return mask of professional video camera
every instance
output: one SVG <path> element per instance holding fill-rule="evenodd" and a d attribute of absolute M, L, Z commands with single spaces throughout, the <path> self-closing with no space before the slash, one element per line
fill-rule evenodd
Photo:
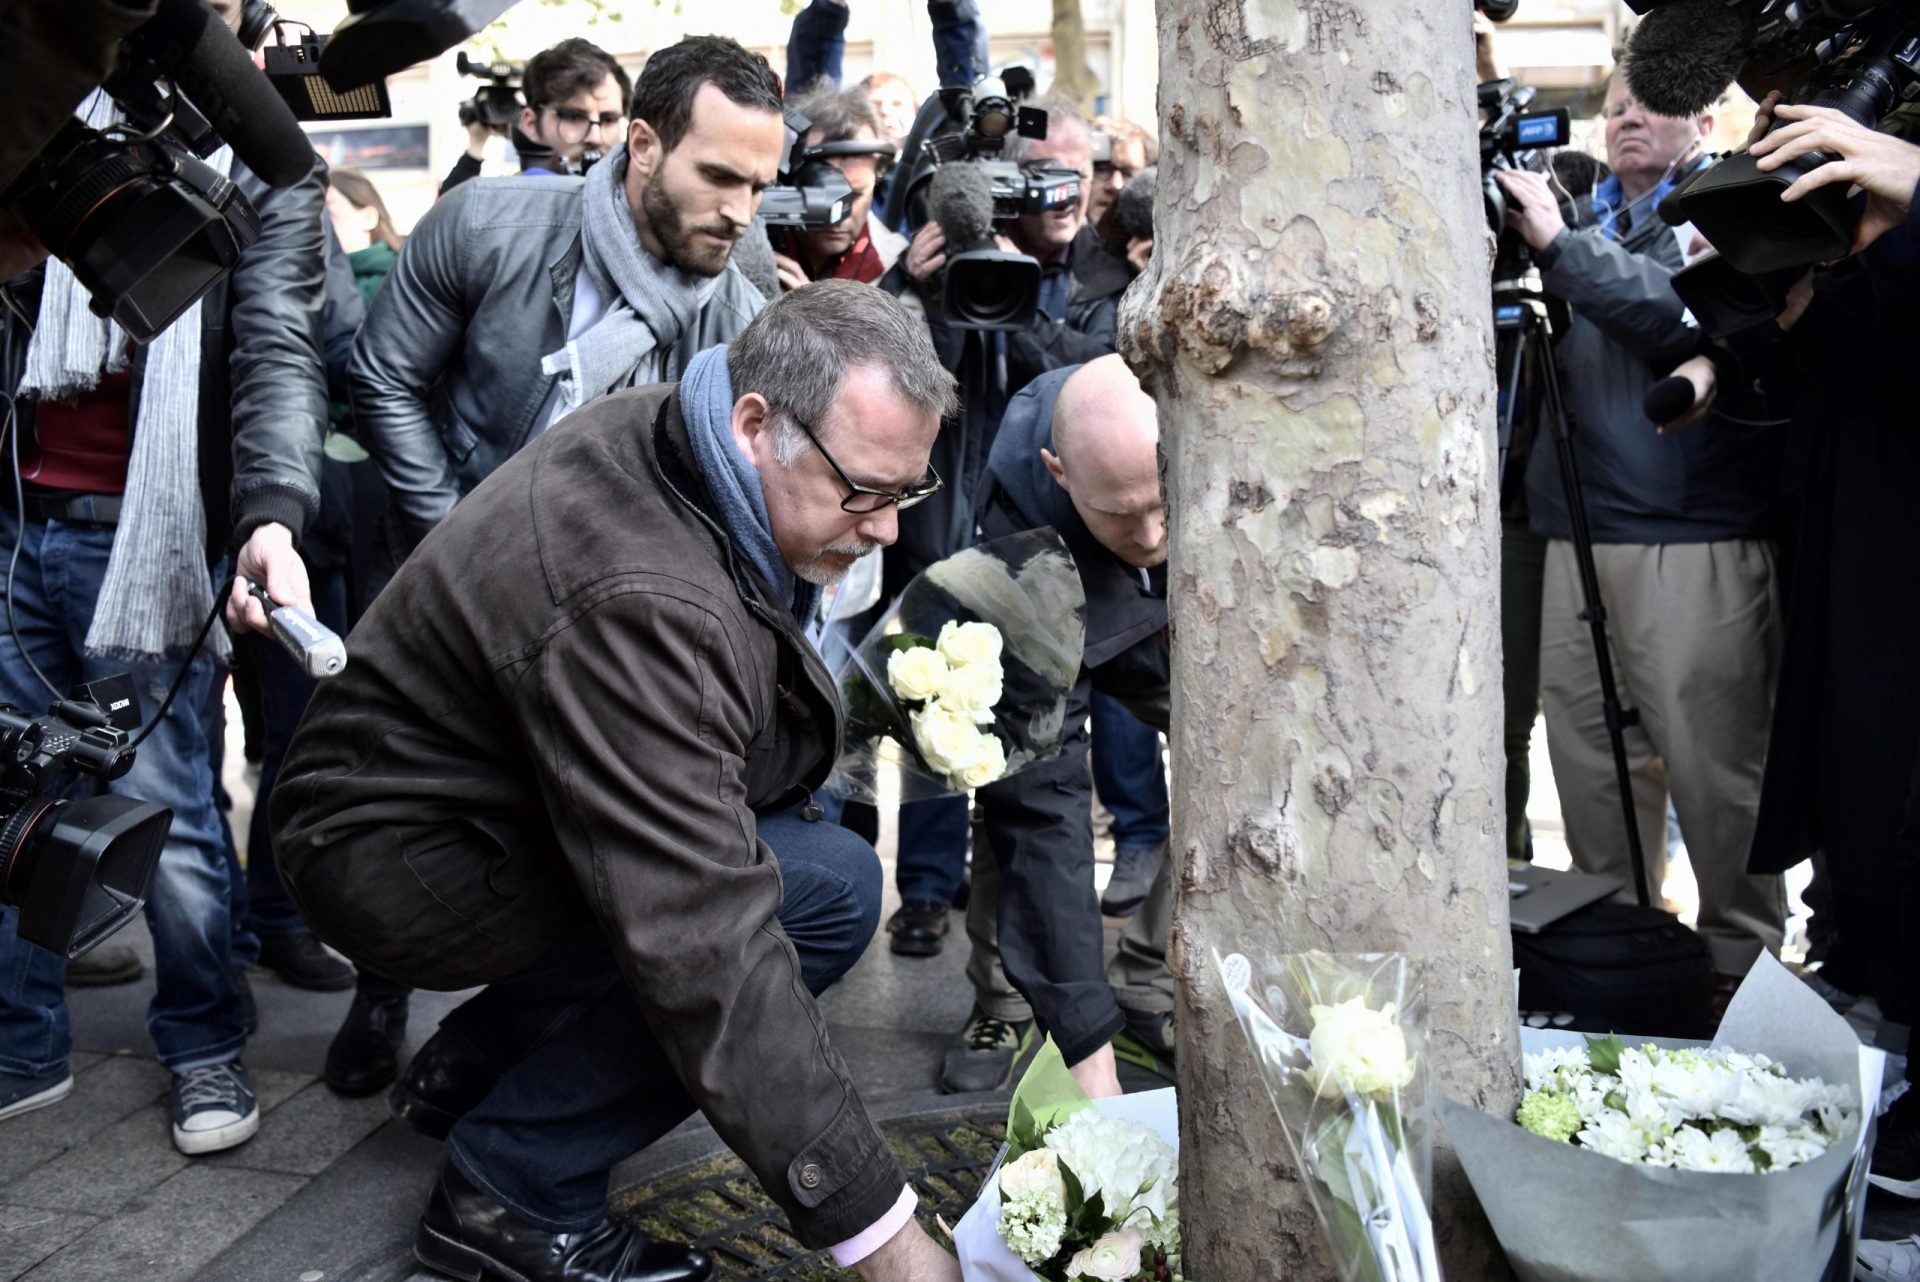
<path fill-rule="evenodd" d="M 1047 135 L 1046 112 L 1018 104 L 1034 90 L 1032 74 L 1016 67 L 1001 75 L 1006 94 L 977 94 L 970 86 L 946 86 L 924 104 L 902 152 L 903 177 L 890 192 L 884 220 L 892 227 L 906 221 L 916 228 L 931 217 L 946 231 L 948 242 L 943 293 L 944 320 L 958 329 L 1005 330 L 1025 328 L 1037 310 L 1041 269 L 1036 259 L 999 249 L 994 236 L 1021 215 L 1073 208 L 1081 199 L 1081 177 L 1076 171 L 1048 166 L 1022 166 L 999 158 L 1012 135 L 1043 140 Z"/>
<path fill-rule="evenodd" d="M 1532 86 L 1519 86 L 1509 78 L 1478 85 L 1478 102 L 1483 115 L 1480 144 L 1484 205 L 1489 228 L 1498 239 L 1494 277 L 1496 281 L 1516 280 L 1525 275 L 1532 261 L 1526 243 L 1506 223 L 1507 201 L 1493 174 L 1499 170 L 1525 169 L 1551 175 L 1546 150 L 1566 146 L 1571 142 L 1570 114 L 1565 108 L 1542 112 L 1527 112 L 1537 92 Z"/>
<path fill-rule="evenodd" d="M 1889 114 L 1920 90 L 1920 3 L 1915 0 L 1629 0 L 1636 12 L 1647 13 L 1631 39 L 1627 74 L 1635 96 L 1648 111 L 1683 117 L 1707 110 L 1734 81 L 1756 100 L 1777 89 L 1788 102 L 1835 108 L 1865 127 L 1880 128 Z M 1743 148 L 1680 183 L 1661 203 L 1661 216 L 1672 225 L 1693 224 L 1720 255 L 1675 276 L 1675 286 L 1710 332 L 1724 333 L 1773 314 L 1784 288 L 1805 266 L 1846 256 L 1851 251 L 1859 215 L 1842 183 L 1829 184 L 1790 204 L 1778 199 L 1785 187 L 1833 158 L 1817 150 L 1766 173 Z"/>
<path fill-rule="evenodd" d="M 457 115 L 463 128 L 482 123 L 492 131 L 503 135 L 516 124 L 524 105 L 518 88 L 525 66 L 504 61 L 482 64 L 462 51 L 457 57 L 458 74 L 489 80 L 488 84 L 481 86 L 472 98 L 460 104 Z"/>
<path fill-rule="evenodd" d="M 135 758 L 127 737 L 141 721 L 132 680 L 122 675 L 91 683 L 75 698 L 54 703 L 45 717 L 33 717 L 16 708 L 0 704 L 0 902 L 18 909 L 17 934 L 27 941 L 70 958 L 79 956 L 115 932 L 140 910 L 169 830 L 171 811 L 153 803 L 106 793 L 70 801 L 65 796 L 79 775 L 104 783 L 125 775 Z"/>
<path fill-rule="evenodd" d="M 758 212 L 766 226 L 819 231 L 836 226 L 847 218 L 854 195 L 846 177 L 826 158 L 845 155 L 869 155 L 888 162 L 896 155 L 893 145 L 872 139 L 846 140 L 809 146 L 806 140 L 812 121 L 790 108 L 785 113 L 787 145 L 779 175 L 780 185 L 765 189 Z"/>

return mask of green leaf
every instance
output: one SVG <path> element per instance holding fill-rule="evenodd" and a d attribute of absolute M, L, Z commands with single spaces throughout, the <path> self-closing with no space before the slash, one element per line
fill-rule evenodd
<path fill-rule="evenodd" d="M 1606 1094 L 1603 1098 L 1603 1104 L 1612 1110 L 1624 1113 L 1628 1111 L 1626 1095 L 1620 1091 L 1613 1091 Z"/>
<path fill-rule="evenodd" d="M 1086 1202 L 1084 1187 L 1077 1176 L 1065 1162 L 1058 1162 L 1058 1168 L 1061 1174 L 1067 1191 L 1066 1212 L 1069 1220 L 1073 1219 Z"/>
<path fill-rule="evenodd" d="M 1611 1034 L 1605 1038 L 1585 1037 L 1590 1064 L 1594 1071 L 1610 1075 L 1618 1075 L 1623 1052 L 1628 1048 L 1617 1035 Z"/>
<path fill-rule="evenodd" d="M 1009 1114 L 1010 1159 L 1039 1147 L 1046 1133 L 1075 1113 L 1091 1106 L 1091 1101 L 1068 1069 L 1058 1048 L 1049 1037 L 1028 1068 L 1015 1090 Z"/>
<path fill-rule="evenodd" d="M 352 437 L 343 433 L 330 431 L 326 435 L 323 448 L 326 457 L 335 461 L 351 464 L 366 461 L 372 456 Z"/>
<path fill-rule="evenodd" d="M 935 648 L 934 640 L 924 635 L 909 631 L 903 631 L 886 638 L 891 649 L 902 652 L 917 648 Z"/>

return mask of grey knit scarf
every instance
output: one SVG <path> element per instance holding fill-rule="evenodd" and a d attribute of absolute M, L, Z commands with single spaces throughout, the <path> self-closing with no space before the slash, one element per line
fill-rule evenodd
<path fill-rule="evenodd" d="M 703 279 L 662 263 L 646 249 L 639 236 L 624 188 L 628 159 L 624 149 L 597 164 L 587 173 L 582 194 L 582 264 L 602 297 L 611 303 L 605 315 L 585 333 L 542 361 L 545 371 L 564 375 L 554 421 L 607 392 L 652 379 L 661 362 L 719 286 L 720 276 Z"/>
<path fill-rule="evenodd" d="M 201 304 L 197 302 L 149 344 L 144 364 L 121 515 L 84 647 L 89 654 L 122 662 L 151 662 L 190 646 L 213 605 L 198 468 L 199 382 L 201 359 Z M 28 350 L 22 391 L 47 400 L 68 401 L 96 386 L 103 372 L 125 369 L 128 337 L 117 325 L 90 312 L 87 293 L 64 263 L 52 258 L 47 262 L 38 320 Z M 110 98 L 96 91 L 75 114 L 96 128 L 112 124 L 116 115 Z M 215 628 L 209 641 L 222 664 L 231 656 L 226 630 Z M 224 147 L 206 162 L 224 175 L 231 164 L 231 152 Z"/>

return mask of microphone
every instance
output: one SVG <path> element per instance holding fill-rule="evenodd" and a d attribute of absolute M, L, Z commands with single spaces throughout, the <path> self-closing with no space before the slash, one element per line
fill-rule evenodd
<path fill-rule="evenodd" d="M 275 602 L 260 585 L 247 581 L 247 591 L 266 610 L 273 636 L 301 666 L 309 677 L 319 680 L 338 675 L 347 664 L 347 652 L 343 641 L 338 635 L 301 610 Z"/>
<path fill-rule="evenodd" d="M 942 228 L 950 245 L 957 249 L 993 244 L 993 197 L 989 180 L 978 164 L 961 162 L 943 165 L 934 172 L 928 191 L 928 204 L 933 218 Z"/>
<path fill-rule="evenodd" d="M 1744 5 L 1731 8 L 1725 0 L 1672 0 L 1644 16 L 1632 34 L 1625 63 L 1628 84 L 1636 100 L 1649 112 L 1670 117 L 1696 116 L 1712 107 L 1738 75 L 1752 45 L 1756 31 Z"/>
<path fill-rule="evenodd" d="M 160 0 L 155 16 L 128 39 L 142 55 L 157 63 L 202 114 L 249 170 L 271 186 L 284 189 L 307 177 L 314 164 L 314 149 L 289 108 L 234 35 L 202 0 Z"/>
<path fill-rule="evenodd" d="M 1683 376 L 1675 375 L 1661 380 L 1650 387 L 1644 396 L 1643 407 L 1648 419 L 1657 424 L 1665 424 L 1679 418 L 1693 408 L 1697 393 L 1692 382 Z"/>

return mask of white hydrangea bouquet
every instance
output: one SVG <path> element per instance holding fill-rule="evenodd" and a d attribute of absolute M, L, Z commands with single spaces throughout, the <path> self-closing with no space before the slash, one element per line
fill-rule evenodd
<path fill-rule="evenodd" d="M 1441 1277 L 1430 1212 L 1432 1120 L 1427 1101 L 1424 993 L 1413 964 L 1398 954 L 1339 955 L 1317 952 L 1251 959 L 1240 952 L 1214 959 L 1307 1188 L 1343 1282 L 1439 1282 Z"/>
<path fill-rule="evenodd" d="M 970 1282 L 1170 1282 L 1180 1278 L 1178 1198 L 1177 1111 L 1172 1089 L 1095 1101 L 1084 1095 L 1050 1040 L 1036 1056 L 1016 1091 L 1010 1110 L 1007 1142 L 978 1199 L 952 1232 L 963 1276 Z"/>
<path fill-rule="evenodd" d="M 1034 530 L 990 541 L 945 559 L 917 576 L 847 657 L 837 675 L 847 723 L 830 788 L 841 796 L 873 803 L 883 765 L 899 771 L 902 800 L 918 800 L 982 787 L 1059 754 L 1064 736 L 1067 697 L 1079 674 L 1085 627 L 1084 591 L 1071 555 L 1053 530 Z"/>
<path fill-rule="evenodd" d="M 1436 1105 L 1449 1137 L 1520 1282 L 1616 1282 L 1623 1278 L 1685 1278 L 1692 1282 L 1847 1282 L 1864 1209 L 1873 1124 L 1861 1104 L 1878 1098 L 1885 1056 L 1862 1045 L 1846 1022 L 1771 956 L 1761 955 L 1735 996 L 1711 1045 L 1522 1027 L 1526 1091 L 1515 1116 L 1495 1116 L 1444 1098 Z"/>

